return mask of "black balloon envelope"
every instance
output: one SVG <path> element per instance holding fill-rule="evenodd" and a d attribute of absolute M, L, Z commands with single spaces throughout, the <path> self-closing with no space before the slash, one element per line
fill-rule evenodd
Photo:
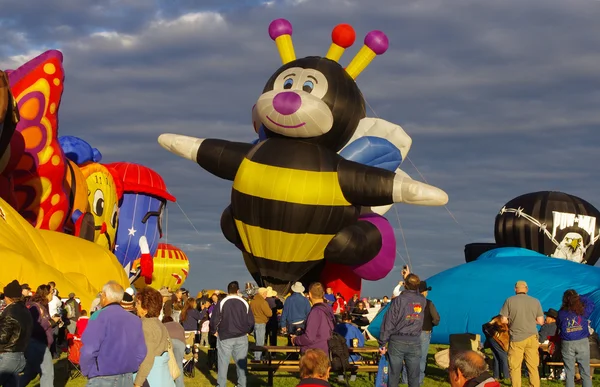
<path fill-rule="evenodd" d="M 551 191 L 541 191 L 522 195 L 511 200 L 502 208 L 496 217 L 494 230 L 496 242 L 499 247 L 520 247 L 530 249 L 550 257 L 594 265 L 600 256 L 600 250 L 598 220 L 600 220 L 600 212 L 592 205 L 583 199 L 566 193 Z"/>

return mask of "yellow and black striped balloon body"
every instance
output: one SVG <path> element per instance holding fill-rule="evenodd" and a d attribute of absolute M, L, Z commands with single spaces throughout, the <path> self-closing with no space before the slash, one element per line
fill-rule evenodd
<path fill-rule="evenodd" d="M 338 179 L 337 166 L 342 157 L 323 146 L 306 141 L 283 138 L 272 138 L 259 143 L 246 155 L 239 168 L 233 184 L 231 209 L 237 231 L 253 267 L 263 279 L 269 279 L 281 283 L 297 281 L 313 267 L 323 261 L 325 247 L 341 229 L 357 221 L 361 207 L 352 205 L 343 195 Z"/>

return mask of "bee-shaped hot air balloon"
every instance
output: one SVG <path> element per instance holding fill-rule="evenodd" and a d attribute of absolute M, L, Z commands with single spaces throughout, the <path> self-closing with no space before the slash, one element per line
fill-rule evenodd
<path fill-rule="evenodd" d="M 399 202 L 424 205 L 444 205 L 447 201 L 447 194 L 438 188 L 412 180 L 407 175 L 347 160 L 337 153 L 352 137 L 365 115 L 365 102 L 355 80 L 376 55 L 384 54 L 388 47 L 388 38 L 380 30 L 368 33 L 362 48 L 345 69 L 336 61 L 353 40 L 343 34 L 338 41 L 333 43 L 326 57 L 309 57 L 296 59 L 291 39 L 292 27 L 288 20 L 278 19 L 269 24 L 269 35 L 276 42 L 283 64 L 268 81 L 256 103 L 254 116 L 264 127 L 265 140 L 256 144 L 251 144 L 215 139 L 201 139 L 165 133 L 159 137 L 159 143 L 171 152 L 194 161 L 214 175 L 233 181 L 231 204 L 222 215 L 221 226 L 225 237 L 241 249 L 250 272 L 261 286 L 271 286 L 280 293 L 287 292 L 288 286 L 325 261 L 347 265 L 361 265 L 373 259 L 381 249 L 382 239 L 378 228 L 371 222 L 359 220 L 362 207 L 383 206 Z"/>

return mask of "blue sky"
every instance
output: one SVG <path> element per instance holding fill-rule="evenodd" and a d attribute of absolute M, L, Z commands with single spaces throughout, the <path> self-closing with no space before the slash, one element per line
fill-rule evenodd
<path fill-rule="evenodd" d="M 329 45 L 331 29 L 340 22 L 351 23 L 357 32 L 357 42 L 341 59 L 347 64 L 367 32 L 379 28 L 389 36 L 390 50 L 376 59 L 356 81 L 372 109 L 367 113 L 401 125 L 414 141 L 404 168 L 416 180 L 422 180 L 411 161 L 428 182 L 447 191 L 451 200 L 445 209 L 397 205 L 387 215 L 397 232 L 399 252 L 424 278 L 464 262 L 463 248 L 466 243 L 493 240 L 494 217 L 503 204 L 519 194 L 540 190 L 558 190 L 579 196 L 598 206 L 598 153 L 600 113 L 600 2 L 540 0 L 491 2 L 482 0 L 355 1 L 349 0 L 241 1 L 237 0 L 183 1 L 112 0 L 99 3 L 91 0 L 0 0 L 0 32 L 4 38 L 0 46 L 0 68 L 14 68 L 45 49 L 56 48 L 64 52 L 66 77 L 60 114 L 59 134 L 80 136 L 102 151 L 105 162 L 128 161 L 144 164 L 159 172 L 198 231 L 193 229 L 175 204 L 169 207 L 168 241 L 186 250 L 191 262 L 189 289 L 224 287 L 229 280 L 250 281 L 239 252 L 222 237 L 219 226 L 220 213 L 228 204 L 230 183 L 217 179 L 196 165 L 162 150 L 155 139 L 165 132 L 242 141 L 254 139 L 250 112 L 267 79 L 280 65 L 279 56 L 266 31 L 270 21 L 281 16 L 292 21 L 297 56 L 324 55 Z M 384 280 L 364 284 L 365 295 L 390 295 L 404 261 L 398 256 L 396 269 Z M 403 246 L 398 217 L 404 230 L 408 251 Z"/>

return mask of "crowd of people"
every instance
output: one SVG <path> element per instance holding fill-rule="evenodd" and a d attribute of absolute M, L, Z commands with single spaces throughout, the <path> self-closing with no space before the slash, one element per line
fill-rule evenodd
<path fill-rule="evenodd" d="M 340 335 L 348 348 L 363 347 L 368 339 L 369 309 L 382 307 L 385 311 L 379 339 L 380 352 L 389 362 L 388 386 L 396 386 L 402 381 L 410 387 L 417 387 L 424 383 L 428 352 L 432 330 L 441 320 L 435 306 L 427 297 L 430 287 L 416 275 L 404 269 L 403 279 L 393 291 L 391 299 L 385 297 L 372 303 L 355 295 L 349 300 L 316 282 L 307 289 L 299 282 L 293 284 L 289 295 L 282 297 L 270 287 L 241 290 L 238 281 L 229 282 L 226 292 L 201 293 L 194 299 L 184 287 L 173 292 L 166 288 L 158 290 L 148 287 L 137 291 L 130 287 L 126 289 L 114 282 L 107 283 L 87 311 L 82 308 L 74 293 L 62 300 L 54 283 L 40 285 L 34 293 L 28 285 L 13 281 L 4 288 L 0 317 L 0 386 L 25 386 L 39 374 L 41 387 L 54 386 L 53 359 L 58 358 L 71 338 L 77 337 L 82 343 L 79 364 L 88 386 L 183 386 L 183 359 L 189 335 L 193 335 L 197 344 L 208 348 L 209 367 L 217 370 L 217 386 L 226 386 L 229 363 L 233 357 L 237 373 L 237 386 L 246 387 L 247 361 L 262 362 L 265 345 L 277 346 L 278 336 L 287 336 L 287 344 L 299 347 L 301 386 L 326 385 L 332 370 L 344 379 L 332 354 L 331 341 L 335 332 Z M 516 295 L 506 300 L 498 315 L 482 327 L 494 357 L 493 375 L 489 374 L 485 357 L 474 351 L 452 353 L 448 370 L 450 385 L 458 387 L 498 387 L 497 379 L 510 378 L 513 386 L 520 387 L 521 365 L 524 359 L 531 386 L 539 386 L 539 354 L 561 354 L 567 386 L 572 386 L 575 378 L 575 363 L 590 364 L 590 341 L 598 338 L 589 325 L 588 318 L 593 309 L 592 302 L 572 290 L 565 292 L 560 310 L 549 309 L 544 315 L 539 301 L 527 295 L 527 284 L 520 280 L 515 287 Z M 579 372 L 583 387 L 591 387 L 590 369 L 581 366 Z M 347 364 L 361 361 L 360 354 L 350 353 Z M 254 346 L 250 355 L 249 335 L 254 336 Z M 351 372 L 350 381 L 357 375 Z"/>
<path fill-rule="evenodd" d="M 549 377 L 564 380 L 567 387 L 574 387 L 576 379 L 585 387 L 591 387 L 594 369 L 590 367 L 590 363 L 600 363 L 600 348 L 598 344 L 598 335 L 591 329 L 589 318 L 594 308 L 593 302 L 585 296 L 580 295 L 573 289 L 566 290 L 563 295 L 562 304 L 559 310 L 551 308 L 543 312 L 540 301 L 528 295 L 528 284 L 524 281 L 518 281 L 515 286 L 515 295 L 507 299 L 501 309 L 499 314 L 483 326 L 483 331 L 486 337 L 486 345 L 491 349 L 494 356 L 494 378 L 510 380 L 513 387 L 521 387 L 522 363 L 525 362 L 530 385 L 534 387 L 540 387 L 539 367 L 541 359 L 564 363 L 564 370 L 559 374 L 551 373 Z M 575 365 L 579 365 L 577 374 Z M 539 331 L 537 325 L 541 326 Z"/>

